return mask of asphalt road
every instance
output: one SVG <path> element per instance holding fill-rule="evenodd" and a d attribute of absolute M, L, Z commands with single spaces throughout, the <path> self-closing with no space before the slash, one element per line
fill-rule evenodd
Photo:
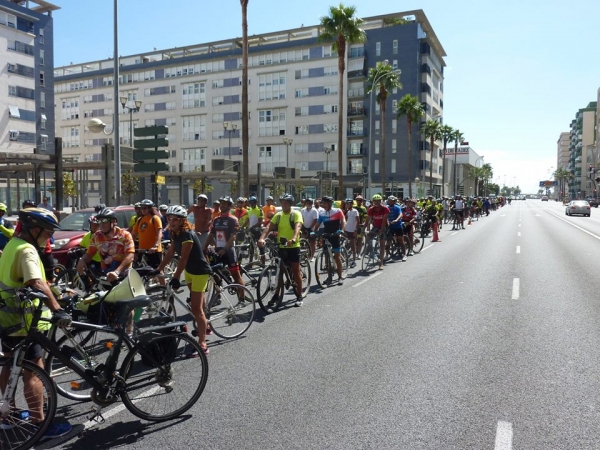
<path fill-rule="evenodd" d="M 598 410 L 600 319 L 596 252 L 600 245 L 600 210 L 592 209 L 592 217 L 567 217 L 559 203 L 531 200 L 515 202 L 459 231 L 442 230 L 440 243 L 427 245 L 421 254 L 386 266 L 384 271 L 367 277 L 354 272 L 342 286 L 311 293 L 301 308 L 292 307 L 265 317 L 261 314 L 242 339 L 224 342 L 211 336 L 210 373 L 206 390 L 194 408 L 183 418 L 158 425 L 141 421 L 117 406 L 106 409 L 106 423 L 84 428 L 87 406 L 60 399 L 59 416 L 68 417 L 77 428 L 66 441 L 46 444 L 40 448 L 88 449 L 176 449 L 188 447 L 218 449 L 589 449 L 600 449 L 600 414 Z"/>

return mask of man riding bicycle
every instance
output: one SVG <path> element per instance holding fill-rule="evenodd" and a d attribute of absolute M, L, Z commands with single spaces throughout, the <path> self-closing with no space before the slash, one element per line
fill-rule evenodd
<path fill-rule="evenodd" d="M 324 211 L 320 211 L 317 223 L 314 225 L 313 229 L 315 232 L 319 229 L 319 225 L 323 223 L 323 233 L 327 235 L 323 237 L 327 239 L 332 246 L 332 250 L 336 264 L 338 276 L 338 285 L 343 283 L 340 237 L 346 224 L 343 212 L 339 209 L 333 207 L 333 198 L 325 195 L 321 200 L 321 205 Z M 331 284 L 332 280 L 329 277 L 323 284 Z"/>
<path fill-rule="evenodd" d="M 292 195 L 284 193 L 280 198 L 282 210 L 274 215 L 271 219 L 269 225 L 263 232 L 258 242 L 259 247 L 264 247 L 265 243 L 265 239 L 269 233 L 277 231 L 279 240 L 279 257 L 287 264 L 291 267 L 292 276 L 296 285 L 296 300 L 295 305 L 299 307 L 303 305 L 302 294 L 302 276 L 300 266 L 300 234 L 302 223 L 302 215 L 297 211 L 291 210 L 295 199 Z M 277 289 L 273 298 L 268 304 L 268 308 L 272 312 L 280 302 L 279 300 L 283 295 L 284 290 L 283 281 L 283 271 L 280 272 Z"/>
<path fill-rule="evenodd" d="M 369 208 L 365 225 L 365 229 L 368 233 L 368 238 L 375 237 L 375 236 L 379 239 L 380 243 L 379 266 L 379 270 L 383 270 L 383 264 L 385 249 L 385 237 L 384 232 L 388 224 L 388 219 L 389 209 L 385 206 L 381 204 L 382 200 L 382 196 L 379 194 L 375 194 L 372 198 L 373 205 Z"/>
<path fill-rule="evenodd" d="M 389 228 L 396 242 L 400 247 L 402 252 L 401 257 L 401 261 L 404 262 L 407 260 L 405 243 L 404 242 L 404 233 L 402 219 L 402 209 L 396 202 L 397 200 L 395 196 L 389 196 L 387 200 L 387 206 L 390 211 L 388 217 Z"/>
<path fill-rule="evenodd" d="M 318 217 L 318 210 L 313 207 L 313 201 L 310 197 L 305 200 L 305 207 L 301 211 L 302 216 L 303 220 L 302 233 L 302 237 L 308 239 L 311 251 L 311 255 L 314 255 L 316 250 L 316 237 L 311 235 L 312 230 L 313 226 L 317 223 Z"/>
<path fill-rule="evenodd" d="M 356 246 L 357 254 L 360 255 L 362 251 L 363 240 L 362 238 L 364 234 L 364 227 L 368 212 L 366 207 L 364 205 L 364 200 L 363 196 L 359 194 L 355 198 L 356 204 L 355 208 L 358 212 L 359 216 L 359 224 L 356 231 L 356 239 L 357 241 Z"/>

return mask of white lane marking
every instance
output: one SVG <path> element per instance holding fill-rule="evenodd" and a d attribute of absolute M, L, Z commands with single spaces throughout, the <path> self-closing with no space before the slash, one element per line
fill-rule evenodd
<path fill-rule="evenodd" d="M 521 248 L 522 247 L 518 246 L 516 248 L 516 253 L 519 254 L 520 254 L 521 250 Z"/>
<path fill-rule="evenodd" d="M 521 224 L 518 224 L 518 227 L 521 227 Z"/>
<path fill-rule="evenodd" d="M 522 236 L 521 235 L 521 232 L 518 232 L 518 237 Z"/>
<path fill-rule="evenodd" d="M 512 443 L 513 433 L 512 424 L 509 422 L 499 421 L 497 426 L 495 443 L 494 450 L 512 450 Z"/>
<path fill-rule="evenodd" d="M 512 299 L 514 300 L 519 299 L 520 283 L 520 279 L 518 278 L 514 278 L 513 280 Z"/>
<path fill-rule="evenodd" d="M 384 272 L 380 271 L 371 275 L 366 279 L 361 281 L 354 285 L 352 286 L 355 288 L 380 275 Z"/>
<path fill-rule="evenodd" d="M 452 235 L 452 236 L 458 233 L 458 231 L 456 231 L 450 235 Z"/>
<path fill-rule="evenodd" d="M 596 239 L 600 240 L 600 236 L 599 236 L 584 229 L 563 218 L 560 216 L 553 213 L 549 211 L 547 211 L 548 213 L 561 220 L 579 230 L 582 231 L 592 237 Z"/>
<path fill-rule="evenodd" d="M 433 245 L 433 244 L 428 245 L 430 246 L 424 247 L 421 251 L 421 253 L 426 250 L 434 246 Z"/>

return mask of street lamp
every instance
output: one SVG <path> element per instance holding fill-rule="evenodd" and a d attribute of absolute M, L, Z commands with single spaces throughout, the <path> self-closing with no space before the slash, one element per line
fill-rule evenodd
<path fill-rule="evenodd" d="M 133 148 L 133 129 L 132 116 L 133 112 L 139 112 L 143 101 L 137 100 L 134 101 L 135 107 L 127 106 L 128 101 L 127 97 L 120 97 L 120 101 L 123 108 L 123 110 L 128 109 L 130 116 L 130 137 L 129 142 L 131 147 Z"/>
<path fill-rule="evenodd" d="M 231 133 L 235 131 L 237 128 L 237 124 L 231 124 L 231 128 L 229 128 L 229 124 L 228 122 L 224 122 L 223 125 L 224 130 L 228 132 L 229 138 L 229 148 L 228 146 L 229 154 L 229 159 L 231 159 Z"/>
<path fill-rule="evenodd" d="M 293 143 L 293 139 L 291 138 L 283 137 L 283 142 L 286 146 L 286 180 L 287 178 L 287 168 L 290 167 L 289 160 L 289 148 L 292 144 Z M 286 192 L 289 193 L 289 186 L 287 182 L 286 185 Z"/>
<path fill-rule="evenodd" d="M 239 162 L 227 167 L 220 171 L 220 174 L 224 174 L 224 172 L 229 170 L 232 169 L 236 169 L 237 171 L 237 188 L 236 192 L 238 199 L 241 195 L 241 171 L 240 164 Z"/>
<path fill-rule="evenodd" d="M 415 177 L 415 183 L 418 187 L 417 188 L 417 194 L 418 196 L 422 195 L 420 193 L 421 189 L 420 184 L 420 179 L 419 177 Z"/>
<path fill-rule="evenodd" d="M 329 154 L 333 152 L 334 150 L 333 148 L 329 147 L 324 147 L 324 151 L 326 154 L 326 161 L 325 170 L 327 171 L 329 179 L 329 184 L 328 195 L 331 195 L 332 187 L 332 178 L 331 173 L 329 169 Z M 321 181 L 322 183 L 322 178 Z"/>

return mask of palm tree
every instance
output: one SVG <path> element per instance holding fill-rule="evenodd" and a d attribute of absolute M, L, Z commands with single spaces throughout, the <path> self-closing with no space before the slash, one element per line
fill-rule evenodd
<path fill-rule="evenodd" d="M 412 137 L 413 123 L 419 120 L 424 114 L 424 109 L 422 104 L 419 100 L 417 96 L 413 96 L 410 94 L 406 94 L 399 102 L 397 108 L 397 117 L 406 116 L 408 133 L 408 149 L 407 153 L 408 157 L 408 173 L 409 193 L 409 197 L 412 198 Z"/>
<path fill-rule="evenodd" d="M 474 186 L 475 184 L 475 190 L 474 195 L 477 196 L 479 195 L 479 180 L 483 178 L 484 176 L 484 172 L 482 167 L 471 167 L 469 170 L 468 175 L 470 179 L 471 177 L 475 179 Z"/>
<path fill-rule="evenodd" d="M 464 139 L 464 135 L 457 129 L 455 129 L 451 136 L 451 140 L 453 140 L 455 144 L 454 160 L 453 175 L 453 195 L 456 196 L 457 194 L 456 165 L 457 167 L 457 154 L 459 142 L 462 143 Z"/>
<path fill-rule="evenodd" d="M 243 165 L 242 170 L 243 186 L 242 190 L 246 196 L 249 194 L 249 122 L 248 99 L 248 33 L 247 10 L 249 0 L 240 0 L 242 11 L 242 30 L 243 34 L 242 41 L 242 125 L 242 145 Z"/>
<path fill-rule="evenodd" d="M 484 197 L 486 194 L 486 186 L 489 182 L 490 179 L 493 179 L 493 171 L 492 166 L 488 163 L 482 165 L 482 178 L 484 182 Z"/>
<path fill-rule="evenodd" d="M 434 145 L 434 141 L 441 139 L 441 124 L 437 121 L 432 119 L 428 119 L 422 127 L 420 131 L 424 138 L 429 139 L 430 147 L 430 163 L 429 178 L 430 176 L 429 185 L 429 195 L 433 195 L 433 161 Z"/>
<path fill-rule="evenodd" d="M 367 93 L 370 94 L 373 90 L 377 91 L 376 101 L 380 105 L 381 111 L 381 127 L 382 141 L 380 158 L 381 162 L 382 192 L 386 194 L 386 105 L 386 101 L 391 90 L 395 88 L 403 88 L 399 80 L 399 71 L 393 69 L 386 61 L 382 62 L 377 62 L 376 67 L 369 70 L 368 83 L 369 83 Z"/>
<path fill-rule="evenodd" d="M 555 170 L 553 174 L 554 179 L 559 182 L 559 189 L 564 199 L 564 195 L 565 197 L 566 186 L 568 182 L 573 176 L 569 170 L 562 168 L 558 168 L 560 169 Z"/>
<path fill-rule="evenodd" d="M 337 51 L 338 57 L 338 71 L 339 75 L 338 98 L 338 143 L 337 147 L 338 155 L 338 171 L 339 195 L 344 196 L 343 159 L 344 154 L 343 149 L 343 125 L 345 113 L 344 108 L 344 89 L 343 85 L 345 68 L 346 52 L 346 48 L 348 44 L 363 42 L 366 40 L 366 33 L 359 27 L 364 23 L 362 19 L 355 17 L 356 10 L 355 6 L 345 7 L 341 2 L 339 7 L 330 6 L 329 11 L 329 15 L 321 18 L 320 23 L 321 28 L 318 40 L 323 41 L 333 42 L 333 50 Z"/>
<path fill-rule="evenodd" d="M 445 195 L 445 185 L 446 173 L 445 160 L 447 148 L 447 144 L 450 139 L 453 132 L 453 128 L 448 125 L 444 125 L 441 127 L 441 131 L 443 143 L 442 171 L 442 196 Z"/>

